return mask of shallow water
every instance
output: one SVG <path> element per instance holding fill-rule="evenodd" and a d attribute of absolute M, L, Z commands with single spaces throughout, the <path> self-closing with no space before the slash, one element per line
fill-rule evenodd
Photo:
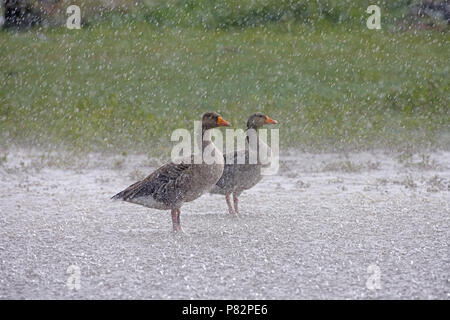
<path fill-rule="evenodd" d="M 108 156 L 92 154 L 74 159 L 69 155 L 11 148 L 0 167 L 0 298 L 28 299 L 91 298 L 151 298 L 216 299 L 393 298 L 448 299 L 450 295 L 449 239 L 450 235 L 450 152 L 434 152 L 424 156 L 416 155 L 405 160 L 401 155 L 376 152 L 341 154 L 314 154 L 293 152 L 283 155 L 279 175 L 265 177 L 259 185 L 240 197 L 241 218 L 230 218 L 223 196 L 205 195 L 182 208 L 182 223 L 186 235 L 172 235 L 170 213 L 110 200 L 111 196 L 152 171 L 159 162 L 141 155 L 123 156 Z M 79 267 L 79 289 L 72 289 L 73 270 L 69 266 Z"/>

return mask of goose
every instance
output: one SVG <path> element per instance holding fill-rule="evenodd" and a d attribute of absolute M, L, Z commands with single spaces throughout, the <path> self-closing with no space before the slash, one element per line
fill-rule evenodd
<path fill-rule="evenodd" d="M 254 164 L 250 164 L 250 150 L 257 152 L 257 149 L 265 147 L 266 151 L 271 149 L 266 144 L 259 139 L 257 133 L 259 128 L 266 124 L 277 124 L 278 122 L 259 112 L 258 112 L 251 115 L 247 121 L 245 150 L 234 151 L 232 154 L 223 155 L 225 159 L 233 159 L 232 163 L 227 163 L 230 161 L 225 161 L 225 165 L 222 176 L 216 184 L 209 192 L 213 194 L 220 194 L 225 195 L 226 202 L 228 207 L 229 213 L 235 215 L 239 214 L 238 203 L 238 198 L 243 191 L 251 188 L 257 184 L 262 178 L 261 170 L 263 166 L 258 155 L 258 161 Z M 250 132 L 256 132 L 257 142 L 258 147 L 253 146 L 249 141 Z M 244 153 L 245 164 L 237 164 L 238 157 Z M 231 203 L 231 193 L 233 196 L 234 209 Z"/>
<path fill-rule="evenodd" d="M 171 161 L 161 166 L 144 179 L 133 184 L 111 198 L 115 200 L 121 200 L 151 208 L 162 210 L 171 210 L 172 223 L 174 232 L 182 232 L 180 217 L 182 203 L 193 201 L 212 188 L 222 175 L 224 166 L 222 152 L 216 148 L 214 144 L 211 140 L 211 129 L 223 126 L 232 126 L 229 122 L 223 119 L 218 113 L 212 112 L 207 112 L 202 117 L 202 155 L 206 148 L 210 149 L 210 154 L 214 156 L 214 160 L 212 164 L 207 164 L 202 157 L 200 163 L 194 161 L 196 156 L 193 154 L 186 158 L 191 161 L 183 161 L 177 164 Z"/>

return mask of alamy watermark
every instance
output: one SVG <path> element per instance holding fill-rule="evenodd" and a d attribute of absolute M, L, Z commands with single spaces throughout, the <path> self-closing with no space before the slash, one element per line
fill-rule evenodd
<path fill-rule="evenodd" d="M 372 264 L 367 267 L 367 272 L 369 275 L 368 280 L 367 278 L 366 285 L 367 289 L 372 290 L 382 289 L 381 288 L 381 270 L 379 266 L 375 264 Z"/>
<path fill-rule="evenodd" d="M 370 5 L 366 10 L 367 13 L 371 14 L 368 18 L 366 22 L 367 28 L 371 30 L 374 29 L 381 29 L 381 10 L 379 6 L 375 5 Z"/>
<path fill-rule="evenodd" d="M 81 29 L 81 11 L 79 6 L 75 5 L 71 5 L 67 8 L 66 13 L 71 15 L 66 19 L 66 27 L 69 29 Z"/>
<path fill-rule="evenodd" d="M 67 279 L 66 284 L 69 290 L 79 290 L 81 287 L 81 271 L 79 266 L 75 265 L 71 265 L 67 268 L 66 273 L 70 275 Z"/>
<path fill-rule="evenodd" d="M 241 129 L 225 129 L 225 140 L 221 130 L 215 129 L 207 130 L 202 136 L 202 125 L 200 121 L 194 121 L 194 136 L 186 129 L 178 129 L 174 130 L 171 136 L 171 141 L 176 143 L 172 149 L 171 154 L 171 161 L 177 164 L 181 163 L 192 164 L 235 164 L 242 165 L 246 164 L 255 165 L 261 165 L 261 175 L 272 175 L 278 173 L 279 163 L 279 129 L 259 129 L 258 132 L 252 128 L 245 131 Z M 209 144 L 200 152 L 203 142 L 211 139 L 215 145 Z M 216 152 L 216 149 L 223 151 L 223 155 Z M 268 143 L 268 135 L 270 132 L 270 143 Z"/>

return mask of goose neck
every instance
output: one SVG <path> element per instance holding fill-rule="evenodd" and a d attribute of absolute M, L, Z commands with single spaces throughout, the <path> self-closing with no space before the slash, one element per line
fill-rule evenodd
<path fill-rule="evenodd" d="M 205 142 L 211 142 L 212 129 L 208 129 L 204 128 L 202 130 L 202 141 Z"/>

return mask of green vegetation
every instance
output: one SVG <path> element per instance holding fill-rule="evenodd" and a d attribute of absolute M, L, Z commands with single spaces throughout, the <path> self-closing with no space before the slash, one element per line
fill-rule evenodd
<path fill-rule="evenodd" d="M 365 26 L 365 0 L 360 7 L 337 1 L 316 2 L 332 6 L 334 14 L 317 15 L 315 6 L 310 8 L 310 13 L 288 5 L 291 1 L 250 1 L 239 8 L 236 1 L 221 1 L 223 9 L 213 10 L 208 5 L 219 1 L 172 1 L 170 6 L 154 4 L 133 9 L 127 14 L 109 14 L 99 20 L 89 20 L 81 30 L 69 30 L 63 27 L 49 29 L 37 28 L 24 32 L 0 31 L 0 144 L 27 144 L 42 147 L 62 145 L 76 150 L 129 151 L 144 151 L 154 155 L 168 154 L 171 130 L 181 127 L 191 129 L 203 111 L 216 110 L 238 127 L 243 127 L 250 112 L 261 111 L 278 120 L 282 147 L 296 147 L 321 150 L 384 147 L 401 147 L 407 145 L 448 147 L 450 126 L 449 99 L 450 85 L 448 63 L 450 59 L 449 34 L 445 31 L 415 29 L 399 31 L 393 22 L 404 10 L 404 5 L 393 8 L 382 30 L 368 30 Z M 257 11 L 257 3 L 267 3 Z M 217 15 L 203 14 L 206 10 Z"/>
<path fill-rule="evenodd" d="M 201 26 L 207 29 L 256 26 L 277 22 L 298 21 L 305 23 L 313 23 L 323 20 L 333 23 L 352 23 L 365 24 L 366 16 L 361 14 L 370 5 L 375 4 L 383 8 L 383 18 L 385 22 L 391 22 L 405 15 L 408 11 L 408 7 L 413 1 L 409 0 L 393 1 L 386 0 L 382 1 L 361 0 L 357 1 L 347 0 L 321 0 L 317 1 L 301 0 L 255 0 L 251 1 L 231 0 L 161 0 L 152 2 L 141 9 L 145 11 L 144 16 L 150 21 L 158 25 L 180 26 L 184 27 Z"/>

